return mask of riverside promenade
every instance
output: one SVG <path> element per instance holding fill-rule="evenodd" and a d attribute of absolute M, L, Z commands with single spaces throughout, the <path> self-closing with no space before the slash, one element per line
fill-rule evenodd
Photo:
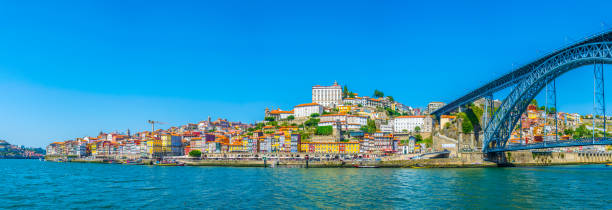
<path fill-rule="evenodd" d="M 612 162 L 612 153 L 582 153 L 522 151 L 506 152 L 507 163 L 501 165 L 484 159 L 481 153 L 461 153 L 460 157 L 446 158 L 422 159 L 411 159 L 405 156 L 395 156 L 383 157 L 375 159 L 357 159 L 315 158 L 307 160 L 303 158 L 259 157 L 240 157 L 214 156 L 197 158 L 191 157 L 170 157 L 164 158 L 164 160 L 175 161 L 183 164 L 187 166 L 208 166 L 231 167 L 274 167 L 297 168 L 341 168 L 364 167 L 387 168 L 472 168 L 487 167 L 510 166 L 537 166 L 560 165 L 600 164 Z M 121 159 L 97 158 L 76 158 L 68 159 L 56 156 L 45 158 L 49 161 L 57 161 L 91 163 L 121 163 Z M 145 165 L 154 165 L 156 160 L 152 159 L 141 159 L 141 163 Z"/>

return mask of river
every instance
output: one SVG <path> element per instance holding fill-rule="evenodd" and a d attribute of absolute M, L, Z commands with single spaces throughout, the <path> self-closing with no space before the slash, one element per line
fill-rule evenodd
<path fill-rule="evenodd" d="M 179 167 L 165 167 L 105 164 L 44 162 L 36 160 L 0 160 L 0 208 L 100 208 L 123 209 L 127 208 L 150 209 L 176 208 L 183 209 L 219 208 L 226 209 L 244 208 L 253 209 L 284 208 L 374 208 L 383 209 L 406 208 L 453 208 L 457 209 L 490 208 L 569 208 L 612 209 L 612 168 L 601 165 L 564 166 L 513 168 L 435 169 L 368 169 L 324 168 L 319 169 L 291 168 Z"/>

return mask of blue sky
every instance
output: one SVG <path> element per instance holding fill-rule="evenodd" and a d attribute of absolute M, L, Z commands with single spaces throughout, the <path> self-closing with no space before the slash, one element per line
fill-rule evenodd
<path fill-rule="evenodd" d="M 552 50 L 612 26 L 612 1 L 519 1 L 505 2 L 483 1 L 457 2 L 430 1 L 424 2 L 395 1 L 206 1 L 4 1 L 0 2 L 0 90 L 3 96 L 0 105 L 0 138 L 16 144 L 43 146 L 49 142 L 96 134 L 100 131 L 141 131 L 149 128 L 147 120 L 152 119 L 176 125 L 203 120 L 208 116 L 246 122 L 261 120 L 265 106 L 289 109 L 296 104 L 310 102 L 310 87 L 317 84 L 328 85 L 335 80 L 361 95 L 371 95 L 376 88 L 404 103 L 416 107 L 423 107 L 430 101 L 449 101 L 521 64 L 526 63 Z M 567 111 L 589 113 L 592 108 L 592 74 L 586 66 L 584 70 L 571 72 L 559 79 L 559 109 Z"/>

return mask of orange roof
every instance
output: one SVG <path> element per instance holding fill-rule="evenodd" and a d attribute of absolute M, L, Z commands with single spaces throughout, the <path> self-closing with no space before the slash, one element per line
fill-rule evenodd
<path fill-rule="evenodd" d="M 446 118 L 455 119 L 456 117 L 457 116 L 447 115 L 441 115 L 441 118 Z"/>
<path fill-rule="evenodd" d="M 357 144 L 360 142 L 304 142 L 301 144 Z"/>
<path fill-rule="evenodd" d="M 326 115 L 321 115 L 321 117 L 330 116 L 346 116 L 346 114 L 324 114 Z"/>
<path fill-rule="evenodd" d="M 277 110 L 274 110 L 270 111 L 270 114 L 292 114 L 295 112 L 291 111 L 287 111 Z"/>
<path fill-rule="evenodd" d="M 426 116 L 422 115 L 417 115 L 415 116 L 399 116 L 394 118 L 423 118 Z"/>
<path fill-rule="evenodd" d="M 300 104 L 295 106 L 296 107 L 311 106 L 317 106 L 320 104 L 316 103 L 308 103 L 304 104 Z"/>

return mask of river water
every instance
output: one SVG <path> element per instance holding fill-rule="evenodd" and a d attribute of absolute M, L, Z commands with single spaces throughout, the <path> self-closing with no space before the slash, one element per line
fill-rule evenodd
<path fill-rule="evenodd" d="M 373 208 L 382 209 L 405 208 L 453 208 L 457 209 L 490 208 L 563 208 L 612 209 L 612 168 L 601 165 L 563 166 L 518 168 L 432 169 L 336 169 L 196 167 L 163 167 L 128 165 L 44 162 L 36 160 L 0 160 L 0 208 L 42 208 L 46 209 L 57 208 L 138 208 L 163 209 L 168 208 L 191 209 L 212 208 L 231 209 L 240 208 L 257 209 L 280 208 Z"/>

